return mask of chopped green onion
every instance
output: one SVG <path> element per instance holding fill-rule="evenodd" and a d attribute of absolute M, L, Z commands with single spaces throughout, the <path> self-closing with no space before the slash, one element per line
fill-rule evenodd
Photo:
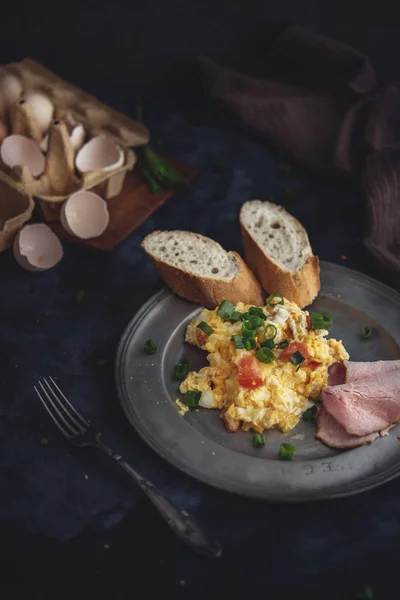
<path fill-rule="evenodd" d="M 109 359 L 105 358 L 101 358 L 96 361 L 96 366 L 101 367 L 105 365 L 109 362 Z"/>
<path fill-rule="evenodd" d="M 250 314 L 247 310 L 246 312 L 242 313 L 240 313 L 240 320 L 245 321 L 249 318 Z"/>
<path fill-rule="evenodd" d="M 317 415 L 318 411 L 317 407 L 314 405 L 306 410 L 303 414 L 303 420 L 309 422 L 310 422 L 314 421 Z"/>
<path fill-rule="evenodd" d="M 255 433 L 253 437 L 253 445 L 255 448 L 259 448 L 263 446 L 265 446 L 265 439 L 263 435 L 259 433 Z"/>
<path fill-rule="evenodd" d="M 279 456 L 280 460 L 282 460 L 291 461 L 294 455 L 296 450 L 295 446 L 289 443 L 284 443 L 280 445 Z"/>
<path fill-rule="evenodd" d="M 196 391 L 190 390 L 185 393 L 184 398 L 184 402 L 187 406 L 191 407 L 195 407 L 198 405 L 201 395 L 201 391 Z"/>
<path fill-rule="evenodd" d="M 292 169 L 291 170 L 291 165 L 287 164 L 280 164 L 277 169 L 278 173 L 285 174 L 290 174 Z"/>
<path fill-rule="evenodd" d="M 284 303 L 284 299 L 282 295 L 278 293 L 274 293 L 276 294 L 272 294 L 268 297 L 267 302 L 270 307 L 273 307 L 279 305 L 283 305 Z"/>
<path fill-rule="evenodd" d="M 235 311 L 235 310 L 234 306 L 229 302 L 230 301 L 224 300 L 219 307 L 217 311 L 217 315 L 221 317 L 224 320 L 229 320 Z"/>
<path fill-rule="evenodd" d="M 239 335 L 234 335 L 231 337 L 231 341 L 232 341 L 235 343 L 236 349 L 243 349 L 245 348 L 245 344 L 243 338 Z"/>
<path fill-rule="evenodd" d="M 305 361 L 305 358 L 300 351 L 296 351 L 295 353 L 290 356 L 290 359 L 294 365 L 299 366 Z"/>
<path fill-rule="evenodd" d="M 151 355 L 156 353 L 158 348 L 154 341 L 151 339 L 150 339 L 146 341 L 144 345 L 144 350 L 147 354 Z"/>
<path fill-rule="evenodd" d="M 41 438 L 39 441 L 40 444 L 43 445 L 48 445 L 49 441 L 49 439 L 47 438 Z"/>
<path fill-rule="evenodd" d="M 189 363 L 187 359 L 182 359 L 182 361 L 177 365 L 175 369 L 174 378 L 177 380 L 184 380 L 189 372 L 189 367 L 190 369 Z"/>
<path fill-rule="evenodd" d="M 255 336 L 257 332 L 257 328 L 253 327 L 252 326 L 249 321 L 245 321 L 242 325 L 242 329 L 241 330 L 242 336 L 246 338 L 255 337 Z"/>
<path fill-rule="evenodd" d="M 251 350 L 256 348 L 257 343 L 255 339 L 253 338 L 247 338 L 245 339 L 244 340 L 244 345 L 247 350 Z"/>
<path fill-rule="evenodd" d="M 261 307 L 250 307 L 249 311 L 249 315 L 256 316 L 260 318 L 264 321 L 267 318 L 264 313 Z"/>
<path fill-rule="evenodd" d="M 260 345 L 262 346 L 260 347 L 265 347 L 271 349 L 271 350 L 275 348 L 275 344 L 272 338 L 271 338 L 269 339 L 268 339 Z"/>
<path fill-rule="evenodd" d="M 277 328 L 272 324 L 268 324 L 265 329 L 264 333 L 265 339 L 275 339 L 275 338 L 277 334 Z"/>
<path fill-rule="evenodd" d="M 372 335 L 372 328 L 369 326 L 365 326 L 363 327 L 362 336 L 365 340 L 366 339 L 370 338 Z"/>
<path fill-rule="evenodd" d="M 262 347 L 256 352 L 256 356 L 259 361 L 263 363 L 268 364 L 275 360 L 275 356 L 271 349 L 270 349 L 266 347 Z"/>
<path fill-rule="evenodd" d="M 234 311 L 231 316 L 228 320 L 231 323 L 235 323 L 240 321 L 241 319 L 242 313 L 238 312 L 239 311 Z"/>
<path fill-rule="evenodd" d="M 333 321 L 331 313 L 327 312 L 312 312 L 310 316 L 311 320 L 311 329 L 324 329 L 328 328 L 332 325 Z"/>
<path fill-rule="evenodd" d="M 198 329 L 202 330 L 205 334 L 209 336 L 210 335 L 214 332 L 214 329 L 208 325 L 209 324 L 204 321 L 201 321 L 197 326 Z"/>
<path fill-rule="evenodd" d="M 253 315 L 248 315 L 250 316 L 246 319 L 246 323 L 250 324 L 249 325 L 249 327 L 253 328 L 253 329 L 261 327 L 263 324 L 263 319 L 260 318 L 260 317 Z"/>
<path fill-rule="evenodd" d="M 278 348 L 281 349 L 283 349 L 289 346 L 289 342 L 288 340 L 284 340 L 282 341 L 278 344 Z"/>

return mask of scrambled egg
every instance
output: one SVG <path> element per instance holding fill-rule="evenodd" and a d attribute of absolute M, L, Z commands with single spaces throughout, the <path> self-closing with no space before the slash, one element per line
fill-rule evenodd
<path fill-rule="evenodd" d="M 266 318 L 256 333 L 256 349 L 237 348 L 231 337 L 242 333 L 242 321 L 232 323 L 220 317 L 215 310 L 204 309 L 198 317 L 188 325 L 185 341 L 206 351 L 209 365 L 198 372 L 190 372 L 180 386 L 180 392 L 194 391 L 201 392 L 199 407 L 222 410 L 221 415 L 229 431 L 237 431 L 240 427 L 262 433 L 264 429 L 277 428 L 284 432 L 293 429 L 299 421 L 303 412 L 312 405 L 310 401 L 318 399 L 322 388 L 327 385 L 328 368 L 333 362 L 347 360 L 349 356 L 340 340 L 326 339 L 328 331 L 324 329 L 311 329 L 309 313 L 300 309 L 295 303 L 283 299 L 283 304 L 272 306 L 268 304 L 261 309 Z M 273 360 L 267 364 L 258 360 L 256 354 L 267 337 L 271 337 L 268 332 L 276 334 L 273 340 Z M 295 351 L 300 351 L 304 360 L 299 366 L 293 363 L 291 357 Z M 250 310 L 250 306 L 238 303 L 234 309 L 242 314 Z M 214 331 L 208 334 L 197 327 L 203 321 Z"/>

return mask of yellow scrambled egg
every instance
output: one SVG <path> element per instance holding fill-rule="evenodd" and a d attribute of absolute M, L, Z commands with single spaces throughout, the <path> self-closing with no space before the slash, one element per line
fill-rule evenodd
<path fill-rule="evenodd" d="M 311 406 L 311 401 L 318 399 L 322 388 L 327 385 L 328 368 L 333 362 L 347 360 L 349 356 L 340 340 L 326 339 L 328 331 L 324 329 L 310 329 L 309 312 L 302 310 L 294 303 L 284 299 L 282 304 L 271 306 L 267 303 L 261 310 L 266 317 L 256 334 L 256 345 L 255 349 L 237 348 L 232 336 L 242 336 L 242 321 L 232 323 L 220 317 L 215 310 L 204 309 L 198 317 L 188 325 L 185 341 L 206 351 L 209 365 L 198 372 L 190 372 L 179 388 L 181 392 L 194 391 L 201 392 L 199 406 L 221 410 L 227 429 L 234 431 L 241 427 L 245 430 L 252 429 L 261 433 L 264 429 L 277 428 L 285 432 L 295 427 L 304 411 Z M 263 342 L 274 334 L 273 361 L 266 364 L 257 358 L 257 353 Z M 305 360 L 300 366 L 293 363 L 290 357 L 298 349 Z M 246 313 L 251 307 L 238 302 L 235 308 L 237 312 Z M 213 330 L 210 335 L 197 327 L 203 321 Z"/>

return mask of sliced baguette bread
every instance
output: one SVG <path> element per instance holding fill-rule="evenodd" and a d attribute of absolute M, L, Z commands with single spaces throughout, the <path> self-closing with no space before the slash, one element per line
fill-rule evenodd
<path fill-rule="evenodd" d="M 142 246 L 148 255 L 166 283 L 177 295 L 210 308 L 215 308 L 225 299 L 234 304 L 238 302 L 260 306 L 263 302 L 261 286 L 239 255 L 234 252 L 227 252 L 216 242 L 199 234 L 183 231 L 157 231 L 148 235 L 143 241 Z"/>
<path fill-rule="evenodd" d="M 240 221 L 246 261 L 268 293 L 279 293 L 289 300 L 296 302 L 302 308 L 309 305 L 317 295 L 320 288 L 320 269 L 318 257 L 313 255 L 307 233 L 301 224 L 281 206 L 258 200 L 254 200 L 245 203 L 241 209 Z"/>

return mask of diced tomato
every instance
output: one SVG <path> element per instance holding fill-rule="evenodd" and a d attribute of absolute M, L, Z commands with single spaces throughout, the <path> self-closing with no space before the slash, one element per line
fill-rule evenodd
<path fill-rule="evenodd" d="M 196 338 L 199 345 L 200 346 L 202 347 L 203 346 L 207 343 L 208 339 L 208 335 L 200 329 L 198 328 L 196 328 Z"/>
<path fill-rule="evenodd" d="M 308 329 L 311 329 L 311 317 L 312 316 L 308 315 L 307 314 L 306 319 Z"/>
<path fill-rule="evenodd" d="M 251 355 L 252 356 L 246 356 L 241 359 L 238 365 L 238 382 L 240 386 L 249 389 L 255 389 L 263 385 L 263 380 L 261 374 L 260 368 L 257 360 L 255 356 Z"/>
<path fill-rule="evenodd" d="M 307 366 L 314 370 L 321 364 L 317 361 L 314 361 L 309 355 L 306 345 L 302 342 L 292 342 L 288 347 L 283 350 L 280 356 L 281 360 L 289 361 L 291 356 L 298 350 L 305 358 L 305 360 L 302 364 L 303 366 Z"/>
<path fill-rule="evenodd" d="M 220 414 L 220 416 L 222 419 L 224 423 L 226 430 L 231 433 L 234 433 L 238 431 L 240 427 L 240 421 L 233 420 L 227 418 L 226 413 L 227 409 L 223 409 Z"/>
<path fill-rule="evenodd" d="M 293 342 L 283 350 L 280 356 L 281 360 L 289 361 L 291 356 L 296 352 L 300 350 L 301 354 L 305 357 L 306 361 L 309 357 L 306 345 L 302 342 Z"/>

